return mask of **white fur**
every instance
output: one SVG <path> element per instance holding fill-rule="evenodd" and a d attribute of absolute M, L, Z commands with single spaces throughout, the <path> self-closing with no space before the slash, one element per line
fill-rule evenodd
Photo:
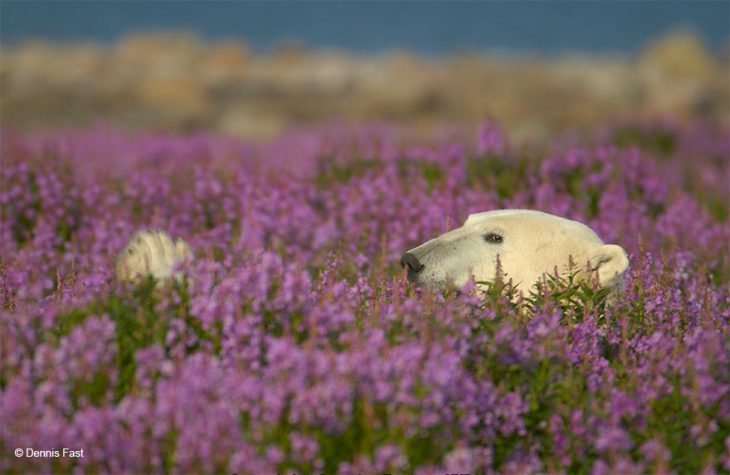
<path fill-rule="evenodd" d="M 552 273 L 556 270 L 563 275 L 570 271 L 571 258 L 576 270 L 597 272 L 601 284 L 608 287 L 619 286 L 628 263 L 625 251 L 618 245 L 607 245 L 588 227 L 581 223 L 538 211 L 514 209 L 483 212 L 470 215 L 463 226 L 430 240 L 407 252 L 415 255 L 424 267 L 420 273 L 409 272 L 408 279 L 419 284 L 442 287 L 448 284 L 462 286 L 472 278 L 478 281 L 493 281 L 496 275 L 498 256 L 505 279 L 510 279 L 519 289 L 528 290 L 546 273 Z M 136 233 L 122 251 L 117 261 L 116 276 L 121 281 L 134 282 L 148 274 L 162 282 L 172 276 L 176 266 L 192 257 L 190 247 L 180 237 L 174 240 L 164 231 L 145 230 Z M 484 238 L 488 233 L 499 234 L 503 240 L 500 244 L 486 242 Z"/>
<path fill-rule="evenodd" d="M 539 281 L 543 274 L 557 272 L 564 276 L 570 269 L 571 258 L 575 265 L 574 270 L 597 272 L 601 285 L 608 287 L 618 286 L 629 263 L 625 251 L 617 245 L 607 245 L 588 227 L 581 223 L 538 211 L 514 209 L 484 212 L 470 215 L 462 227 L 450 231 L 408 251 L 416 257 L 424 267 L 419 273 L 409 272 L 409 279 L 419 284 L 441 287 L 447 284 L 462 286 L 473 277 L 477 281 L 493 281 L 496 275 L 498 257 L 506 279 L 510 279 L 519 289 L 528 290 Z M 502 237 L 502 243 L 492 243 L 485 241 L 485 236 L 491 232 Z"/>
<path fill-rule="evenodd" d="M 137 281 L 145 276 L 152 276 L 159 281 L 167 279 L 173 275 L 174 270 L 177 265 L 191 258 L 192 253 L 187 243 L 179 238 L 173 240 L 165 231 L 151 230 L 144 230 L 136 233 L 122 251 L 117 259 L 116 274 L 118 281 L 131 282 Z"/>

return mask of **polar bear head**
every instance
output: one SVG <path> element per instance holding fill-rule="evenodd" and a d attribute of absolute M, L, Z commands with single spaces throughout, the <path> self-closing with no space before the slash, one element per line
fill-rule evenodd
<path fill-rule="evenodd" d="M 477 281 L 492 281 L 496 278 L 498 260 L 504 276 L 520 290 L 529 291 L 545 273 L 553 273 L 557 270 L 562 275 L 578 270 L 584 276 L 589 273 L 597 273 L 601 286 L 614 287 L 621 283 L 623 274 L 629 265 L 625 251 L 619 246 L 604 243 L 590 228 L 581 223 L 538 211 L 513 209 L 484 212 L 470 215 L 462 227 L 450 231 L 406 252 L 401 259 L 401 265 L 407 269 L 408 279 L 416 284 L 441 288 L 448 285 L 463 286 L 473 277 Z"/>

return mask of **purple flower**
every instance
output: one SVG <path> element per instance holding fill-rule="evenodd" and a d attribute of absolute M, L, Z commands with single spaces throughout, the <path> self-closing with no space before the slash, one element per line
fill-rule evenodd
<path fill-rule="evenodd" d="M 503 153 L 505 149 L 505 140 L 501 129 L 498 124 L 490 121 L 484 121 L 479 125 L 477 135 L 477 144 L 476 151 L 478 155 L 499 155 Z"/>
<path fill-rule="evenodd" d="M 729 416 L 730 310 L 730 225 L 727 220 L 728 132 L 705 124 L 676 124 L 661 129 L 677 142 L 672 152 L 659 157 L 649 148 L 615 146 L 613 127 L 582 139 L 557 136 L 548 144 L 515 153 L 497 124 L 487 120 L 478 129 L 476 149 L 451 137 L 420 140 L 403 130 L 381 125 L 359 129 L 332 126 L 294 131 L 262 144 L 200 134 L 181 137 L 100 129 L 60 132 L 4 133 L 0 174 L 0 395 L 0 446 L 45 448 L 84 446 L 86 457 L 78 461 L 19 458 L 2 454 L 0 462 L 12 472 L 86 471 L 104 473 L 272 473 L 277 471 L 539 473 L 572 469 L 596 474 L 682 471 L 675 445 L 660 437 L 669 431 L 684 440 L 682 460 L 708 471 L 730 470 L 730 438 L 719 436 Z M 606 305 L 580 289 L 570 289 L 559 302 L 533 302 L 517 307 L 507 298 L 484 301 L 471 283 L 458 295 L 414 288 L 403 280 L 398 261 L 402 251 L 462 223 L 469 213 L 508 206 L 536 208 L 586 222 L 605 240 L 623 244 L 632 262 L 621 291 Z M 116 255 L 137 228 L 160 227 L 190 243 L 196 258 L 182 269 L 191 279 L 151 289 L 121 285 L 112 278 Z M 658 126 L 643 124 L 636 133 L 654 134 Z"/>

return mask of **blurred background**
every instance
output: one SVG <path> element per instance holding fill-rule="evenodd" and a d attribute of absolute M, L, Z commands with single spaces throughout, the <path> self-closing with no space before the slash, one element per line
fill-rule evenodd
<path fill-rule="evenodd" d="M 202 129 L 256 139 L 269 138 L 289 127 L 333 122 L 356 123 L 386 122 L 411 125 L 428 133 L 445 124 L 470 125 L 487 118 L 498 120 L 515 139 L 544 137 L 569 128 L 589 128 L 613 120 L 638 120 L 646 118 L 703 119 L 725 125 L 730 124 L 730 1 L 540 2 L 219 2 L 13 1 L 0 1 L 0 112 L 3 125 L 21 129 L 55 128 L 103 123 L 127 128 L 184 132 Z"/>

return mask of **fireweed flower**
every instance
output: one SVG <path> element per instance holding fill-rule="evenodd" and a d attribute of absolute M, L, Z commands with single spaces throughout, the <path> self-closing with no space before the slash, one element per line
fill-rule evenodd
<path fill-rule="evenodd" d="M 101 128 L 67 132 L 3 133 L 0 179 L 0 389 L 2 466 L 12 472 L 185 473 L 339 472 L 606 473 L 728 471 L 730 325 L 728 172 L 729 132 L 707 124 L 647 123 L 605 127 L 589 138 L 561 137 L 534 149 L 511 147 L 497 123 L 485 122 L 477 131 L 476 146 L 445 137 L 423 142 L 408 131 L 387 126 L 294 130 L 262 145 L 200 133 L 184 137 L 127 133 Z M 550 295 L 527 293 L 519 303 L 472 283 L 460 293 L 416 289 L 404 282 L 397 262 L 401 251 L 460 224 L 472 212 L 505 207 L 531 207 L 588 223 L 604 240 L 620 242 L 631 258 L 623 289 L 608 306 L 593 289 L 557 284 Z M 197 256 L 183 268 L 189 279 L 158 286 L 149 281 L 126 287 L 111 279 L 116 255 L 136 229 L 161 228 L 189 242 Z M 31 459 L 12 455 L 16 447 L 85 449 L 84 459 Z"/>
<path fill-rule="evenodd" d="M 482 155 L 493 154 L 497 155 L 502 153 L 505 148 L 505 140 L 501 129 L 499 125 L 491 121 L 484 121 L 479 126 L 477 136 L 477 146 L 476 150 L 477 154 Z"/>

